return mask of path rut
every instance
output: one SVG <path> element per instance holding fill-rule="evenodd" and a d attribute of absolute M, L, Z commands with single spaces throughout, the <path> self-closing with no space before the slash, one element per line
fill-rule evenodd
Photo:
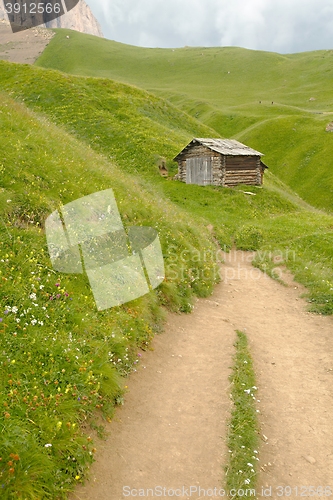
<path fill-rule="evenodd" d="M 190 499 L 215 499 L 209 490 L 222 487 L 223 469 L 228 455 L 225 442 L 227 422 L 231 408 L 229 377 L 237 329 L 246 332 L 257 375 L 259 416 L 261 426 L 260 471 L 257 492 L 258 498 L 307 498 L 315 496 L 309 486 L 314 486 L 317 498 L 326 496 L 319 487 L 330 487 L 333 495 L 333 435 L 332 431 L 333 401 L 333 319 L 306 312 L 306 301 L 299 296 L 304 290 L 290 279 L 286 288 L 251 266 L 252 254 L 236 251 L 224 255 L 226 261 L 221 270 L 223 279 L 210 298 L 197 300 L 193 313 L 189 315 L 170 314 L 164 333 L 155 337 L 152 351 L 144 354 L 138 371 L 129 377 L 125 405 L 117 410 L 115 419 L 107 427 L 109 434 L 107 441 L 100 443 L 96 463 L 91 467 L 91 481 L 77 488 L 72 498 L 83 500 L 119 500 L 132 497 L 127 493 L 144 493 L 151 498 L 162 490 L 185 494 L 177 498 Z"/>

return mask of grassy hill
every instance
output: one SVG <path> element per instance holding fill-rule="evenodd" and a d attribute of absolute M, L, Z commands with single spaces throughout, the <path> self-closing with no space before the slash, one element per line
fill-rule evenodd
<path fill-rule="evenodd" d="M 104 418 L 111 417 L 115 404 L 121 404 L 125 377 L 139 360 L 140 349 L 146 349 L 153 335 L 161 329 L 165 308 L 177 311 L 190 311 L 194 295 L 208 295 L 218 277 L 215 270 L 214 246 L 205 222 L 170 203 L 160 192 L 156 192 L 140 178 L 124 173 L 111 162 L 41 115 L 37 115 L 2 92 L 0 103 L 0 134 L 2 145 L 0 156 L 0 346 L 0 477 L 1 499 L 63 498 L 76 480 L 81 480 L 93 458 L 95 444 L 89 436 L 92 430 L 89 426 L 84 434 L 81 425 L 88 421 L 93 425 L 95 412 L 102 411 Z M 45 217 L 61 205 L 78 198 L 111 187 L 114 191 L 125 227 L 146 225 L 158 228 L 165 260 L 166 280 L 158 289 L 131 303 L 98 313 L 85 275 L 67 275 L 53 271 L 48 255 L 44 230 Z M 206 253 L 206 260 L 183 260 L 181 272 L 175 273 L 172 267 L 176 254 Z M 18 71 L 28 69 L 17 65 Z"/>
<path fill-rule="evenodd" d="M 234 244 L 241 248 L 258 250 L 257 266 L 278 277 L 279 265 L 289 267 L 309 289 L 308 301 L 317 312 L 331 314 L 333 310 L 333 217 L 306 204 L 269 171 L 264 188 L 240 186 L 233 189 L 189 185 L 160 178 L 155 161 L 161 156 L 166 157 L 171 168 L 173 156 L 194 136 L 211 135 L 214 131 L 168 101 L 144 90 L 108 79 L 72 76 L 53 70 L 0 62 L 0 235 L 0 347 L 0 473 L 1 499 L 66 498 L 66 492 L 84 478 L 94 455 L 96 442 L 90 435 L 96 425 L 96 413 L 111 419 L 114 406 L 122 402 L 126 377 L 139 361 L 140 348 L 147 349 L 152 336 L 161 330 L 166 309 L 190 313 L 195 297 L 209 294 L 219 277 L 216 261 L 220 258 L 214 239 L 227 248 Z M 159 232 L 165 261 L 166 279 L 158 288 L 136 301 L 102 312 L 96 311 L 88 281 L 84 275 L 69 275 L 54 272 L 48 257 L 44 227 L 45 218 L 62 204 L 110 187 L 114 190 L 125 228 L 135 225 L 153 226 Z"/>
<path fill-rule="evenodd" d="M 215 135 L 234 137 L 263 152 L 266 162 L 274 173 L 302 197 L 314 206 L 331 210 L 333 205 L 333 177 L 330 158 L 333 152 L 333 137 L 325 131 L 326 125 L 332 120 L 333 100 L 330 85 L 333 75 L 333 51 L 319 51 L 287 55 L 249 50 L 231 47 L 213 48 L 147 49 L 124 45 L 116 42 L 78 33 L 59 31 L 39 59 L 36 65 L 60 70 L 71 74 L 109 78 L 122 82 L 136 85 L 167 99 L 179 108 L 215 130 Z"/>

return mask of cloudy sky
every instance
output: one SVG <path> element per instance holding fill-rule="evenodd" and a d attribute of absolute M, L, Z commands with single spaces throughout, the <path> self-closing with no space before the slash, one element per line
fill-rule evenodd
<path fill-rule="evenodd" d="M 333 49 L 333 0 L 328 0 L 86 0 L 102 26 L 105 37 L 119 42 L 146 47 L 218 46 L 238 46 L 246 48 L 287 53 L 321 49 Z"/>

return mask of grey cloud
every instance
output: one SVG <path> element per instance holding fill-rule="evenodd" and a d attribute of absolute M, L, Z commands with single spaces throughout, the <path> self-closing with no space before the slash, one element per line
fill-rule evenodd
<path fill-rule="evenodd" d="M 256 0 L 185 0 L 124 0 L 90 0 L 89 4 L 100 22 L 106 37 L 125 43 L 149 47 L 216 46 L 239 46 L 247 48 L 285 53 L 333 48 L 333 3 L 329 0 Z"/>

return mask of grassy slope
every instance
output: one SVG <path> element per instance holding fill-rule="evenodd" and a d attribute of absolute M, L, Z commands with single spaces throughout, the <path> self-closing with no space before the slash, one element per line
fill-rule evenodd
<path fill-rule="evenodd" d="M 285 261 L 310 288 L 318 311 L 333 312 L 333 258 L 332 217 L 314 211 L 301 204 L 292 191 L 285 194 L 283 184 L 268 174 L 265 188 L 251 188 L 256 196 L 245 195 L 242 189 L 204 188 L 161 179 L 156 170 L 155 159 L 160 155 L 172 158 L 191 136 L 211 133 L 209 129 L 166 102 L 144 91 L 108 80 L 76 77 L 32 67 L 0 62 L 0 107 L 2 147 L 0 158 L 1 181 L 0 204 L 2 214 L 0 255 L 2 280 L 0 291 L 2 309 L 1 334 L 1 397 L 4 410 L 0 415 L 0 425 L 6 424 L 6 432 L 1 434 L 2 482 L 9 496 L 18 490 L 29 498 L 37 498 L 41 488 L 51 496 L 70 487 L 71 482 L 83 475 L 92 455 L 91 442 L 78 429 L 78 423 L 92 415 L 96 406 L 103 405 L 106 415 L 110 414 L 115 400 L 122 397 L 118 377 L 130 370 L 137 359 L 137 346 L 145 346 L 161 321 L 161 304 L 183 311 L 190 311 L 192 296 L 209 294 L 216 276 L 214 269 L 215 254 L 206 225 L 211 223 L 221 244 L 230 245 L 235 238 L 240 247 L 254 247 L 283 253 Z M 158 290 L 131 304 L 101 313 L 95 313 L 90 290 L 84 277 L 54 274 L 50 268 L 43 230 L 44 218 L 60 204 L 108 187 L 114 189 L 125 225 L 151 225 L 160 231 L 168 278 Z M 264 253 L 258 265 L 270 265 L 269 253 Z M 20 461 L 15 459 L 20 450 Z"/>
<path fill-rule="evenodd" d="M 47 120 L 1 93 L 0 108 L 0 133 L 2 145 L 0 156 L 0 346 L 0 477 L 1 499 L 58 498 L 70 488 L 73 481 L 82 479 L 93 457 L 94 445 L 87 433 L 83 434 L 79 425 L 101 408 L 105 417 L 111 416 L 114 403 L 121 400 L 123 383 L 120 377 L 129 372 L 138 360 L 138 349 L 147 347 L 152 336 L 161 326 L 163 304 L 172 310 L 191 311 L 192 296 L 209 294 L 215 279 L 212 246 L 209 233 L 198 217 L 188 218 L 187 214 L 147 187 L 143 181 L 120 171 L 115 165 Z M 88 283 L 84 276 L 55 273 L 50 266 L 43 227 L 45 217 L 60 205 L 83 196 L 109 187 L 113 188 L 125 226 L 148 225 L 158 229 L 165 258 L 167 280 L 158 289 L 129 304 L 97 313 Z M 175 257 L 182 252 L 189 254 L 194 251 L 207 254 L 205 261 L 183 261 L 183 273 L 175 274 L 171 267 Z"/>
<path fill-rule="evenodd" d="M 38 65 L 76 74 L 110 78 L 137 85 L 169 99 L 180 108 L 214 129 L 219 135 L 237 138 L 265 153 L 265 160 L 273 172 L 289 185 L 302 197 L 315 206 L 331 210 L 333 205 L 333 175 L 330 162 L 333 149 L 331 134 L 325 132 L 325 127 L 332 118 L 332 94 L 330 89 L 333 73 L 332 61 L 333 51 L 320 51 L 289 55 L 253 51 L 236 48 L 192 48 L 170 49 L 147 49 L 129 46 L 87 35 L 69 32 L 70 39 L 66 38 L 67 32 L 59 31 L 38 61 Z"/>
<path fill-rule="evenodd" d="M 264 249 L 291 249 L 297 254 L 288 264 L 302 281 L 309 286 L 318 310 L 329 313 L 333 310 L 333 300 L 326 297 L 331 295 L 333 248 L 329 242 L 332 229 L 332 221 L 329 217 L 300 209 L 298 200 L 284 194 L 285 190 L 279 186 L 273 176 L 266 174 L 266 185 L 269 189 L 256 189 L 256 197 L 248 197 L 236 190 L 208 188 L 204 190 L 197 186 L 190 186 L 165 181 L 157 175 L 155 161 L 158 155 L 166 156 L 169 162 L 191 136 L 210 134 L 209 129 L 164 100 L 134 87 L 103 79 L 75 77 L 53 71 L 4 63 L 0 63 L 0 88 L 9 91 L 34 109 L 47 114 L 55 122 L 96 150 L 112 157 L 122 169 L 132 173 L 140 173 L 141 178 L 153 185 L 152 189 L 157 193 L 162 192 L 173 202 L 189 211 L 189 216 L 199 215 L 214 225 L 216 237 L 221 244 L 230 245 L 237 235 L 239 245 L 253 247 L 253 240 Z M 318 244 L 326 247 L 325 252 L 316 253 L 316 248 L 303 237 L 316 234 Z M 310 264 L 306 273 L 303 272 L 304 261 Z M 319 272 L 318 265 L 325 266 Z M 256 236 L 257 229 L 261 235 Z M 296 214 L 289 217 L 288 213 Z"/>

